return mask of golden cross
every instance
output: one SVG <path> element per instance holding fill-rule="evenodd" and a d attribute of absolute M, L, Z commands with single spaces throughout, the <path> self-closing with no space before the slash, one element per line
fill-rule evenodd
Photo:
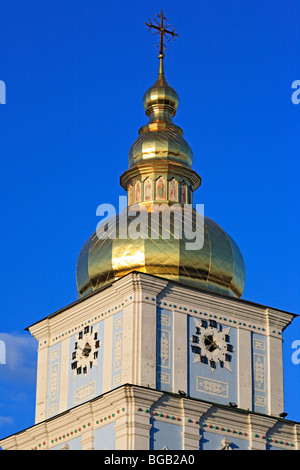
<path fill-rule="evenodd" d="M 152 34 L 160 34 L 159 56 L 159 57 L 164 58 L 165 54 L 164 53 L 165 49 L 167 49 L 166 45 L 164 43 L 164 36 L 168 41 L 170 40 L 168 36 L 170 34 L 174 41 L 175 40 L 175 36 L 179 37 L 179 35 L 175 33 L 175 28 L 171 31 L 165 28 L 171 27 L 170 26 L 170 24 L 165 25 L 163 20 L 168 21 L 168 19 L 163 16 L 163 10 L 161 10 L 161 14 L 159 15 L 155 15 L 155 17 L 160 18 L 160 22 L 155 18 L 156 25 L 152 24 L 152 23 L 149 18 L 148 23 L 144 24 L 148 26 L 149 30 L 150 31 L 153 27 L 156 31 Z"/>

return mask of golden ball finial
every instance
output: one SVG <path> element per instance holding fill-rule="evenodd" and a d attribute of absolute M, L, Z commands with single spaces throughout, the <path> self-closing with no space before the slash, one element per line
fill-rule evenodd
<path fill-rule="evenodd" d="M 146 92 L 143 99 L 143 102 L 146 114 L 149 118 L 151 123 L 160 121 L 167 122 L 172 122 L 172 118 L 176 113 L 179 103 L 179 97 L 177 93 L 167 82 L 164 75 L 163 64 L 163 56 L 160 55 L 160 63 L 158 79 Z"/>

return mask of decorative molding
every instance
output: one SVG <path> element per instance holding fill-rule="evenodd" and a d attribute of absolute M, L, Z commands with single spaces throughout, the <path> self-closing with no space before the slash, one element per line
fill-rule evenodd
<path fill-rule="evenodd" d="M 49 360 L 53 361 L 59 358 L 60 356 L 60 348 L 57 348 L 51 351 L 51 359 Z"/>
<path fill-rule="evenodd" d="M 147 408 L 144 409 L 140 407 L 137 407 L 137 411 L 138 411 L 146 413 L 150 413 L 152 417 L 156 418 L 154 419 L 163 418 L 167 420 L 182 421 L 182 418 L 178 416 L 175 416 L 171 414 L 165 413 L 158 411 L 152 411 L 151 413 L 151 410 Z"/>
<path fill-rule="evenodd" d="M 123 333 L 122 331 L 117 333 L 114 336 L 114 343 L 113 362 L 113 370 L 115 371 L 119 371 L 122 367 L 122 351 L 123 337 Z"/>
<path fill-rule="evenodd" d="M 257 391 L 265 392 L 265 358 L 264 356 L 260 354 L 254 353 L 253 360 L 254 358 L 254 390 Z"/>
<path fill-rule="evenodd" d="M 262 407 L 266 407 L 266 397 L 255 394 L 254 397 L 254 404 L 257 406 Z"/>
<path fill-rule="evenodd" d="M 225 438 L 221 441 L 222 446 L 217 450 L 232 450 L 232 446 L 231 448 L 232 442 Z"/>
<path fill-rule="evenodd" d="M 201 427 L 205 428 L 206 427 L 211 431 L 219 431 L 234 434 L 238 435 L 240 437 L 246 437 L 249 435 L 246 431 L 242 431 L 231 427 L 229 427 L 222 425 L 218 425 L 214 423 L 208 423 L 204 421 L 200 423 Z"/>
<path fill-rule="evenodd" d="M 253 338 L 253 349 L 262 350 L 260 351 L 265 351 L 265 342 L 266 341 L 262 340 L 256 338 Z"/>
<path fill-rule="evenodd" d="M 90 383 L 78 388 L 74 391 L 74 404 L 76 405 L 83 401 L 94 397 L 96 393 L 96 382 L 94 381 Z"/>
<path fill-rule="evenodd" d="M 62 433 L 61 434 L 50 439 L 50 447 L 64 441 L 64 440 L 68 440 L 82 434 L 86 429 L 93 428 L 95 429 L 101 426 L 103 426 L 116 419 L 118 415 L 125 412 L 125 407 L 117 410 L 98 419 L 94 420 L 94 424 L 90 421 L 81 425 L 80 425 L 75 428 Z M 48 445 L 46 440 L 39 443 L 29 450 L 37 450 Z"/>
<path fill-rule="evenodd" d="M 170 354 L 171 356 L 170 347 L 170 332 L 162 329 L 159 331 L 161 332 L 160 337 L 160 365 L 165 368 L 170 368 Z"/>
<path fill-rule="evenodd" d="M 196 390 L 200 392 L 207 393 L 212 395 L 221 397 L 226 398 L 228 398 L 228 387 L 229 387 L 228 383 L 211 379 L 209 379 L 205 377 L 197 376 L 196 379 Z"/>
<path fill-rule="evenodd" d="M 58 399 L 59 379 L 60 366 L 59 362 L 50 365 L 50 371 L 49 392 L 49 401 L 51 402 Z"/>
<path fill-rule="evenodd" d="M 132 385 L 125 385 L 59 415 L 54 419 L 47 420 L 1 441 L 3 449 L 16 449 L 21 450 L 32 449 L 37 450 L 66 445 L 68 441 L 76 437 L 83 438 L 82 442 L 92 443 L 93 431 L 109 423 L 114 422 L 119 434 L 123 436 L 124 450 L 129 448 L 135 441 L 135 436 L 142 436 L 140 442 L 146 443 L 150 428 L 148 424 L 151 416 L 156 420 L 162 420 L 182 427 L 183 437 L 183 449 L 196 449 L 204 430 L 210 433 L 215 433 L 230 441 L 234 437 L 249 441 L 249 447 L 254 449 L 263 448 L 267 445 L 279 448 L 295 450 L 300 439 L 300 428 L 299 424 L 272 417 L 264 416 L 242 410 L 233 409 L 199 400 Z M 125 438 L 130 434 L 130 439 Z M 113 408 L 111 403 L 116 404 Z"/>

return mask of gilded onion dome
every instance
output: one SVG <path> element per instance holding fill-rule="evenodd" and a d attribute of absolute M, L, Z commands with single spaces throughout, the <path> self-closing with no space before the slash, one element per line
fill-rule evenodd
<path fill-rule="evenodd" d="M 168 85 L 164 77 L 163 64 L 164 57 L 161 53 L 158 78 L 154 85 L 145 93 L 143 102 L 146 114 L 149 118 L 149 123 L 141 128 L 137 139 L 129 150 L 129 168 L 120 177 L 121 186 L 127 191 L 128 207 L 122 214 L 102 223 L 106 237 L 99 237 L 98 231 L 92 234 L 83 247 L 78 258 L 76 275 L 77 281 L 78 296 L 82 297 L 133 271 L 139 271 L 181 282 L 194 287 L 238 298 L 242 296 L 245 282 L 245 266 L 240 250 L 232 238 L 217 224 L 205 216 L 203 220 L 203 245 L 194 249 L 187 249 L 188 238 L 184 231 L 180 238 L 175 232 L 175 221 L 180 219 L 186 207 L 192 207 L 193 193 L 201 184 L 201 177 L 191 168 L 193 156 L 191 149 L 182 136 L 182 130 L 173 124 L 172 120 L 176 112 L 179 101 L 176 91 Z M 128 233 L 134 218 L 131 211 L 136 208 L 145 209 L 147 216 L 147 236 L 131 237 Z M 194 208 L 187 219 L 194 232 L 196 227 L 197 213 Z M 119 222 L 126 220 L 126 236 L 120 236 Z M 162 220 L 167 220 L 171 212 L 167 230 Z M 152 216 L 157 212 L 161 213 L 158 219 Z"/>
<path fill-rule="evenodd" d="M 115 232 L 114 238 L 99 239 L 96 231 L 87 241 L 80 252 L 77 267 L 77 284 L 79 297 L 82 297 L 96 290 L 133 271 L 137 271 L 162 277 L 216 293 L 239 298 L 243 293 L 245 281 L 245 266 L 240 250 L 232 238 L 217 224 L 206 216 L 204 219 L 204 242 L 202 248 L 197 250 L 187 250 L 186 245 L 188 241 L 184 236 L 180 239 L 174 238 L 174 226 L 171 220 L 169 238 L 162 236 L 162 227 L 161 218 L 158 222 L 151 218 L 151 225 L 154 231 L 160 235 L 156 238 L 120 239 L 118 231 L 119 215 L 116 219 L 112 219 L 109 224 L 109 234 Z M 135 219 L 128 217 L 128 225 Z M 149 227 L 150 223 L 151 213 L 149 213 Z M 181 210 L 176 207 L 175 211 Z"/>

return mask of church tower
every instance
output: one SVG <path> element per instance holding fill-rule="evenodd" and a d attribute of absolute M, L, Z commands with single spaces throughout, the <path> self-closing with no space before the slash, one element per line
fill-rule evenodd
<path fill-rule="evenodd" d="M 36 417 L 34 425 L 0 442 L 3 449 L 33 450 L 89 450 L 96 449 L 119 450 L 243 450 L 300 449 L 300 424 L 284 418 L 282 332 L 294 319 L 294 314 L 241 299 L 245 283 L 245 268 L 242 255 L 235 241 L 220 226 L 193 208 L 193 193 L 201 184 L 201 177 L 192 169 L 193 153 L 183 136 L 183 130 L 173 122 L 179 103 L 178 93 L 166 82 L 164 70 L 164 38 L 178 36 L 166 26 L 162 11 L 155 23 L 148 22 L 146 26 L 160 34 L 158 78 L 145 93 L 143 103 L 149 122 L 141 127 L 129 151 L 129 168 L 120 176 L 120 184 L 127 193 L 127 207 L 117 216 L 105 221 L 88 239 L 79 254 L 76 273 L 78 300 L 27 328 L 38 342 Z"/>

